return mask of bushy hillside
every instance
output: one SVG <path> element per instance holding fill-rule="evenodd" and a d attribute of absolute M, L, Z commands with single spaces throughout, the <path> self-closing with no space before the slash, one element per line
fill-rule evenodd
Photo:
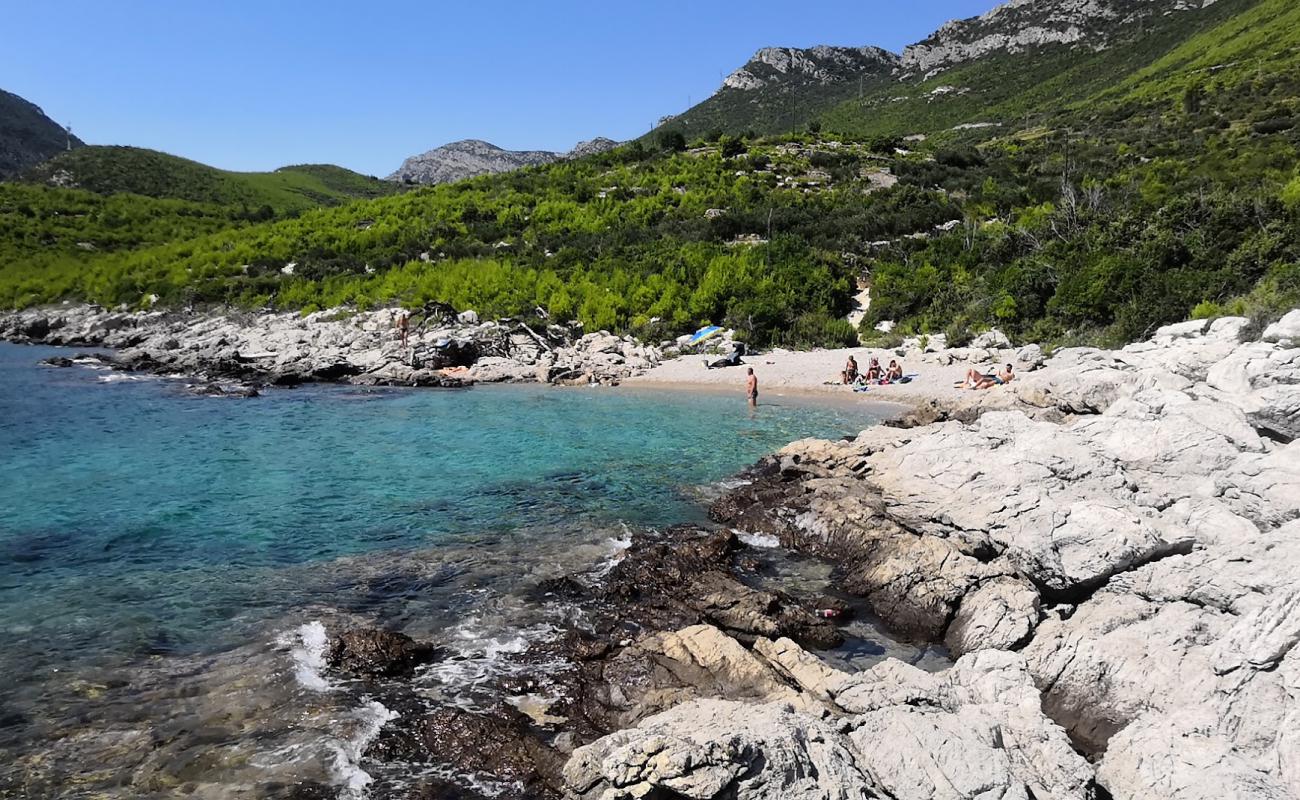
<path fill-rule="evenodd" d="M 304 165 L 285 167 L 269 173 L 242 173 L 225 171 L 165 153 L 141 148 L 112 146 L 90 146 L 64 153 L 26 172 L 22 177 L 25 182 L 83 189 L 102 194 L 128 193 L 157 198 L 175 199 L 230 206 L 261 214 L 264 218 L 324 206 L 338 205 L 353 200 L 383 196 L 398 190 L 393 184 L 330 165 Z"/>
<path fill-rule="evenodd" d="M 26 298 L 99 297 L 104 293 L 94 285 L 95 276 L 105 273 L 99 265 L 111 263 L 128 253 L 169 242 L 183 241 L 222 230 L 233 230 L 252 222 L 236 208 L 123 194 L 105 196 L 85 191 L 0 182 L 0 307 L 23 304 Z"/>
<path fill-rule="evenodd" d="M 855 259 L 872 241 L 928 229 L 952 219 L 957 211 L 941 193 L 908 188 L 878 191 L 888 160 L 859 146 L 823 147 L 776 141 L 751 146 L 734 142 L 685 153 L 651 153 L 636 145 L 593 157 L 302 214 L 296 218 L 229 231 L 102 260 L 49 282 L 50 287 L 100 302 L 137 304 L 154 293 L 167 302 L 202 300 L 289 308 L 441 300 L 489 314 L 532 313 L 539 306 L 558 319 L 576 318 L 593 327 L 680 332 L 707 321 L 724 322 L 749 333 L 754 340 L 809 344 L 852 341 L 854 333 L 844 320 L 858 267 Z M 0 271 L 0 300 L 29 305 L 60 298 L 27 282 L 15 287 Z"/>
<path fill-rule="evenodd" d="M 896 334 L 946 331 L 954 342 L 993 324 L 1019 337 L 1051 342 L 1120 342 L 1140 337 L 1160 323 L 1230 311 L 1266 318 L 1300 302 L 1300 126 L 1300 10 L 1287 0 L 1223 0 L 1204 10 L 1164 18 L 1139 39 L 1111 36 L 1107 50 L 1058 46 L 995 52 L 853 98 L 823 116 L 821 132 L 755 139 L 712 134 L 688 148 L 681 133 L 590 157 L 254 223 L 251 206 L 189 204 L 153 207 L 156 217 L 121 221 L 111 208 L 66 214 L 57 191 L 18 200 L 57 216 L 54 241 L 40 239 L 44 224 L 27 218 L 23 235 L 0 246 L 0 305 L 26 305 L 75 297 L 110 304 L 213 302 L 292 308 L 440 301 L 492 315 L 534 314 L 659 337 L 711 322 L 733 326 L 756 343 L 840 344 L 856 338 L 844 318 L 860 281 L 871 284 L 872 305 L 862 333 L 876 337 L 875 323 L 893 321 Z M 127 246 L 136 225 L 146 233 Z"/>

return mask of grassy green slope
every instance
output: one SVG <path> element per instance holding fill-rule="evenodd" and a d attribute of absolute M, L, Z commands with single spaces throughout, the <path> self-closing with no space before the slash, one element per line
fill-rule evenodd
<path fill-rule="evenodd" d="M 321 206 L 337 205 L 354 200 L 383 196 L 397 191 L 396 185 L 330 165 L 307 165 L 286 167 L 269 173 L 229 172 L 161 152 L 134 147 L 90 146 L 65 153 L 28 171 L 24 176 L 26 182 L 68 185 L 102 194 L 127 193 L 156 198 L 175 199 L 252 209 L 267 207 L 276 214 L 293 213 Z"/>
<path fill-rule="evenodd" d="M 1245 24 L 1288 25 L 1288 19 L 1257 20 L 1261 7 L 1275 8 L 1278 17 L 1294 18 L 1296 10 L 1284 0 L 1223 0 L 1198 12 L 1173 15 L 1139 37 L 1099 52 L 1051 46 L 1016 54 L 996 54 L 950 69 L 930 79 L 896 82 L 870 93 L 862 101 L 848 100 L 821 116 L 826 129 L 846 136 L 940 134 L 962 124 L 994 123 L 1004 127 L 1018 128 L 1047 123 L 1090 110 L 1099 98 L 1116 98 L 1139 87 L 1151 87 L 1156 74 L 1164 75 L 1163 81 L 1178 83 L 1186 73 L 1178 54 L 1205 49 L 1208 43 Z M 953 87 L 956 91 L 945 93 L 941 87 Z"/>
<path fill-rule="evenodd" d="M 1189 84 L 1209 84 L 1225 87 L 1256 81 L 1295 70 L 1300 61 L 1300 6 L 1289 0 L 1261 0 L 1255 4 L 1238 1 L 1211 8 L 1208 18 L 1218 24 L 1205 27 L 1107 90 L 1100 92 L 1096 99 L 1105 101 L 1169 99 L 1180 95 Z"/>

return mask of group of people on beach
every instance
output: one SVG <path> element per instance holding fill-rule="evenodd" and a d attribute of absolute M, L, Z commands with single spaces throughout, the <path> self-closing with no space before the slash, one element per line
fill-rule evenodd
<path fill-rule="evenodd" d="M 872 357 L 865 372 L 860 371 L 859 365 L 855 357 L 851 353 L 847 359 L 844 369 L 840 372 L 840 382 L 844 385 L 851 385 L 868 384 L 885 385 L 901 382 L 908 382 L 904 375 L 902 365 L 895 360 L 891 359 L 886 367 L 882 367 L 877 358 Z"/>

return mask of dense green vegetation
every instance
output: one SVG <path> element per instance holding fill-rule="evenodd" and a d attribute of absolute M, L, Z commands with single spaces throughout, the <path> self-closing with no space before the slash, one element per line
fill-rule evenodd
<path fill-rule="evenodd" d="M 944 130 L 954 118 L 929 120 L 937 161 L 900 170 L 904 182 L 944 189 L 962 202 L 964 223 L 957 232 L 889 250 L 873 266 L 873 308 L 867 324 L 893 318 L 907 330 L 946 330 L 958 339 L 993 323 L 1037 339 L 1120 342 L 1146 335 L 1153 326 L 1195 314 L 1242 313 L 1272 316 L 1300 303 L 1300 231 L 1296 117 L 1300 95 L 1300 8 L 1283 0 L 1226 0 L 1143 41 L 1101 54 L 1058 53 L 1054 66 L 1035 58 L 1018 85 L 1006 56 L 938 79 L 959 87 L 975 73 L 985 87 L 995 71 L 1020 94 L 1003 92 L 976 117 L 1001 127 L 962 131 Z M 863 135 L 882 135 L 919 119 L 900 102 L 885 116 L 842 106 L 827 122 Z M 1041 85 L 1034 69 L 1060 75 Z"/>
<path fill-rule="evenodd" d="M 830 154 L 800 144 L 775 142 L 756 146 L 723 144 L 695 152 L 659 153 L 632 146 L 596 157 L 310 212 L 291 219 L 227 230 L 65 267 L 55 281 L 0 281 L 0 302 L 21 305 L 52 301 L 67 293 L 109 304 L 135 304 L 155 293 L 166 302 L 218 302 L 298 308 L 441 300 L 489 314 L 522 314 L 541 307 L 557 318 L 575 318 L 594 328 L 633 328 L 648 334 L 688 329 L 709 320 L 731 324 L 760 342 L 799 344 L 852 341 L 856 333 L 844 321 L 858 268 L 844 253 L 863 252 L 870 241 L 937 225 L 958 213 L 941 193 L 908 188 L 875 194 L 859 172 L 880 159 L 862 147 L 847 147 Z"/>
<path fill-rule="evenodd" d="M 247 215 L 259 215 L 264 219 L 323 206 L 339 205 L 353 200 L 378 197 L 394 193 L 397 185 L 331 165 L 303 165 L 286 167 L 267 173 L 242 173 L 225 171 L 165 153 L 141 148 L 112 146 L 88 146 L 64 153 L 26 172 L 23 177 L 26 182 L 70 186 L 102 194 L 129 193 L 155 198 L 175 199 L 237 207 Z"/>
<path fill-rule="evenodd" d="M 847 344 L 858 335 L 843 319 L 859 282 L 871 283 L 873 303 L 862 332 L 870 337 L 877 321 L 896 320 L 899 332 L 947 332 L 955 342 L 994 324 L 1016 336 L 1054 342 L 1126 342 L 1170 321 L 1232 312 L 1268 317 L 1300 303 L 1300 10 L 1286 0 L 1222 0 L 1205 11 L 1174 16 L 1143 39 L 1102 53 L 1061 49 L 984 59 L 926 81 L 904 82 L 841 104 L 799 133 L 759 139 L 732 128 L 689 138 L 674 128 L 598 156 L 330 207 L 264 220 L 260 205 L 202 171 L 164 170 L 187 193 L 108 172 L 107 185 L 191 199 L 162 200 L 27 186 L 0 185 L 0 305 L 21 306 L 77 297 L 106 304 L 217 303 L 295 309 L 440 301 L 496 316 L 534 313 L 657 337 L 713 322 L 735 327 L 757 344 Z M 365 187 L 352 178 L 293 168 L 344 194 Z"/>
<path fill-rule="evenodd" d="M 105 266 L 134 251 L 173 241 L 181 241 L 223 230 L 232 231 L 251 223 L 238 208 L 120 194 L 106 196 L 84 191 L 0 182 L 0 307 L 30 304 L 32 299 L 53 300 L 65 297 L 102 297 L 88 285 Z"/>

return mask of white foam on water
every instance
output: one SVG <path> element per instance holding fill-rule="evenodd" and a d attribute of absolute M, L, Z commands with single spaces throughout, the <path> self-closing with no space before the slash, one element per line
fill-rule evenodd
<path fill-rule="evenodd" d="M 141 376 L 113 372 L 109 374 L 97 377 L 97 381 L 101 383 L 111 383 L 128 381 L 133 382 L 144 380 Z"/>
<path fill-rule="evenodd" d="M 740 488 L 752 484 L 751 480 L 740 478 L 730 478 L 717 481 L 714 485 L 723 490 L 728 491 Z"/>
<path fill-rule="evenodd" d="M 779 538 L 774 535 L 751 533 L 733 529 L 733 532 L 741 542 L 751 547 L 768 549 L 777 548 L 780 546 Z"/>
<path fill-rule="evenodd" d="M 314 620 L 282 635 L 277 640 L 279 644 L 288 647 L 293 664 L 295 678 L 299 684 L 311 690 L 321 692 L 330 691 L 335 688 L 323 675 L 328 647 L 328 637 L 324 626 L 319 620 Z"/>
<path fill-rule="evenodd" d="M 504 630 L 491 628 L 476 617 L 471 617 L 457 625 L 447 646 L 456 653 L 431 665 L 422 671 L 421 676 L 456 690 L 472 689 L 490 684 L 497 678 L 506 675 L 538 672 L 544 674 L 547 668 L 534 662 L 522 663 L 510 658 L 526 651 L 535 644 L 553 638 L 558 632 L 557 628 L 545 622 L 527 627 Z M 453 691 L 448 699 L 462 707 L 473 708 L 473 700 L 465 691 Z"/>
<path fill-rule="evenodd" d="M 605 540 L 605 544 L 608 549 L 608 556 L 602 560 L 594 571 L 595 577 L 604 577 L 623 557 L 625 552 L 632 547 L 633 535 L 631 529 L 624 523 L 620 523 L 623 530 L 623 537 L 610 537 Z"/>
<path fill-rule="evenodd" d="M 377 701 L 370 700 L 353 712 L 357 727 L 352 736 L 346 739 L 336 741 L 331 745 L 334 755 L 331 765 L 332 776 L 341 789 L 340 798 L 363 798 L 367 787 L 374 778 L 360 766 L 360 761 L 367 747 L 375 738 L 387 722 L 400 716 Z"/>

